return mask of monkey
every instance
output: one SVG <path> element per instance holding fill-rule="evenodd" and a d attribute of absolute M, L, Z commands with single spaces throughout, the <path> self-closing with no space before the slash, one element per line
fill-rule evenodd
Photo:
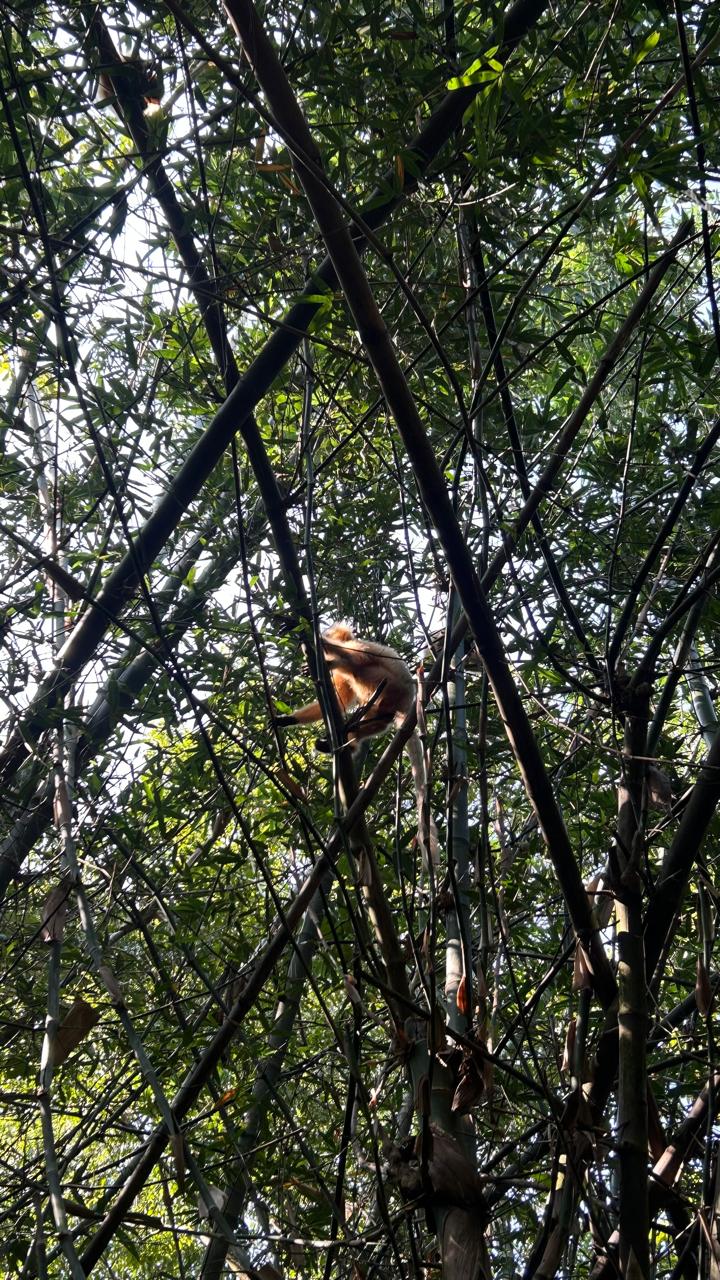
<path fill-rule="evenodd" d="M 163 76 L 159 61 L 145 62 L 140 57 L 119 55 L 113 50 L 114 57 L 98 74 L 98 102 L 103 103 L 109 101 L 123 124 L 127 112 L 131 117 L 139 112 L 145 115 L 152 113 L 158 109 L 163 93 Z"/>
<path fill-rule="evenodd" d="M 355 638 L 353 630 L 346 623 L 335 623 L 322 634 L 322 649 L 339 702 L 344 712 L 359 708 L 346 722 L 347 743 L 355 752 L 360 740 L 383 733 L 393 724 L 399 728 L 415 701 L 415 681 L 403 658 L 392 648 L 373 641 Z M 418 730 L 414 729 L 405 746 L 411 768 L 416 797 L 420 845 L 426 862 L 424 800 L 427 783 L 423 750 Z M 314 723 L 323 719 L 320 705 L 316 700 L 288 714 L 275 717 L 279 726 Z M 437 831 L 433 817 L 428 814 L 430 857 L 434 866 L 438 865 Z M 332 750 L 326 738 L 316 739 L 316 749 L 325 752 Z"/>

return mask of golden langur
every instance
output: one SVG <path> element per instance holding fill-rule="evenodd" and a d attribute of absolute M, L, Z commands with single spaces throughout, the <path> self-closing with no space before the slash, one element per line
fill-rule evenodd
<path fill-rule="evenodd" d="M 121 121 L 125 123 L 124 107 L 138 108 L 148 114 L 160 104 L 163 94 L 163 76 L 159 61 L 146 62 L 135 56 L 124 56 L 115 54 L 113 60 L 108 62 L 106 67 L 99 72 L 98 83 L 98 102 L 110 101 Z"/>
<path fill-rule="evenodd" d="M 351 628 L 343 623 L 336 623 L 322 634 L 322 649 L 339 702 L 344 712 L 359 708 L 355 716 L 351 716 L 347 728 L 347 741 L 354 751 L 361 739 L 382 733 L 393 724 L 399 728 L 415 701 L 415 681 L 403 658 L 392 648 L 373 641 L 356 639 Z M 432 814 L 428 813 L 427 828 L 423 812 L 427 783 L 423 748 L 416 728 L 405 745 L 411 767 L 417 803 L 419 838 L 424 853 L 427 833 L 433 865 L 437 865 L 437 832 Z M 278 725 L 315 723 L 323 719 L 320 704 L 316 701 L 277 718 Z M 315 744 L 320 751 L 330 751 L 327 739 L 318 739 Z"/>

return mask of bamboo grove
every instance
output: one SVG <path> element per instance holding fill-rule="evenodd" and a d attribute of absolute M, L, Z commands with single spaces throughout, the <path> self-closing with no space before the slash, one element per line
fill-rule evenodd
<path fill-rule="evenodd" d="M 717 303 L 720 13 L 709 3 L 488 4 L 386 0 L 255 0 L 17 3 L 4 6 L 0 63 L 0 435 L 0 948 L 0 1274 L 12 1277 L 346 1278 L 717 1280 L 720 1275 L 717 990 L 719 741 L 718 727 L 720 316 Z M 383 679 L 345 723 L 335 655 L 322 634 L 336 621 L 385 646 L 416 682 L 404 723 L 349 750 L 359 722 L 388 700 Z M 330 751 L 288 713 L 316 697 Z"/>

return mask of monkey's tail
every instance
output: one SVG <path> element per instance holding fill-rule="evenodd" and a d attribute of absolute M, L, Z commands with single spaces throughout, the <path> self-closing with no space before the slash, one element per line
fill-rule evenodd
<path fill-rule="evenodd" d="M 430 808 L 424 754 L 421 740 L 416 728 L 404 746 L 410 762 L 416 797 L 418 825 L 418 838 L 422 853 L 424 867 L 427 868 L 431 862 L 436 869 L 439 861 L 437 828 Z"/>

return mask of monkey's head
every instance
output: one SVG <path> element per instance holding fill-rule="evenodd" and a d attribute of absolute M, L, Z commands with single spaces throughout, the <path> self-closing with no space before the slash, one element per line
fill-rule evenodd
<path fill-rule="evenodd" d="M 351 627 L 345 623 L 335 623 L 323 633 L 325 637 L 331 642 L 340 643 L 346 643 L 354 639 L 354 633 Z"/>

